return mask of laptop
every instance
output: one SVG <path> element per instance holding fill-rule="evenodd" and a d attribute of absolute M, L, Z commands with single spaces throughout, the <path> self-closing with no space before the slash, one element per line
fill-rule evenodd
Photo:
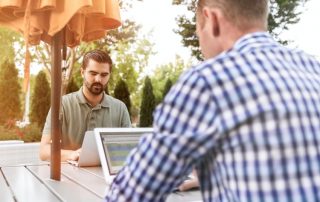
<path fill-rule="evenodd" d="M 98 147 L 98 151 L 102 167 L 105 178 L 107 184 L 110 184 L 119 171 L 123 166 L 128 155 L 137 145 L 141 136 L 147 133 L 152 133 L 154 128 L 95 128 L 94 131 L 96 142 Z"/>
<path fill-rule="evenodd" d="M 86 131 L 83 142 L 81 148 L 81 152 L 80 152 L 78 161 L 68 160 L 66 161 L 69 163 L 76 166 L 81 167 L 99 166 L 100 164 L 100 160 L 99 156 L 96 142 L 95 138 L 94 133 L 93 131 Z"/>

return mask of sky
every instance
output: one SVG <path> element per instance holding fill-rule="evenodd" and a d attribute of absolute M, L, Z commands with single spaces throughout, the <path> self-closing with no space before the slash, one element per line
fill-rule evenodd
<path fill-rule="evenodd" d="M 177 16 L 185 14 L 187 11 L 185 7 L 179 6 L 172 6 L 172 0 L 143 0 L 143 2 L 138 2 L 131 8 L 129 13 L 121 13 L 124 18 L 129 18 L 135 20 L 137 24 L 142 24 L 142 34 L 147 34 L 148 38 L 155 44 L 154 49 L 156 52 L 156 54 L 152 56 L 149 61 L 149 69 L 146 70 L 149 71 L 162 64 L 166 64 L 175 60 L 175 56 L 179 55 L 186 59 L 190 58 L 191 52 L 188 48 L 184 47 L 181 42 L 182 37 L 173 31 L 178 28 L 178 26 L 175 19 Z"/>
<path fill-rule="evenodd" d="M 314 55 L 320 59 L 320 11 L 320 0 L 309 0 L 303 9 L 299 23 L 291 26 L 290 29 L 282 35 L 286 37 L 293 42 L 289 45 L 292 47 L 298 48 L 303 50 L 310 54 Z"/>
<path fill-rule="evenodd" d="M 170 62 L 174 62 L 176 54 L 182 56 L 186 61 L 190 59 L 190 50 L 182 45 L 180 36 L 172 31 L 178 27 L 175 18 L 180 14 L 186 13 L 186 9 L 184 7 L 172 6 L 172 0 L 145 0 L 142 2 L 137 2 L 130 11 L 129 13 L 121 11 L 122 18 L 130 18 L 136 21 L 137 23 L 143 25 L 140 34 L 145 35 L 155 44 L 154 49 L 157 53 L 150 57 L 149 66 L 147 74 L 153 70 L 156 67 L 162 64 L 166 64 Z M 304 50 L 308 53 L 317 56 L 320 60 L 320 28 L 319 24 L 320 14 L 320 0 L 309 0 L 306 4 L 304 8 L 302 8 L 303 13 L 301 14 L 299 23 L 291 26 L 288 31 L 286 31 L 281 35 L 286 39 L 292 41 L 289 46 L 294 48 L 298 48 Z M 35 68 L 31 68 L 31 73 L 36 74 L 38 70 Z"/>

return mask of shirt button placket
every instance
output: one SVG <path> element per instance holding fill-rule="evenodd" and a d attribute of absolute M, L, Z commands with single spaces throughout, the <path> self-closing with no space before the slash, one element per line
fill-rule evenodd
<path fill-rule="evenodd" d="M 91 130 L 96 127 L 95 120 L 95 116 L 94 109 L 92 109 L 90 114 L 89 127 L 87 127 Z"/>

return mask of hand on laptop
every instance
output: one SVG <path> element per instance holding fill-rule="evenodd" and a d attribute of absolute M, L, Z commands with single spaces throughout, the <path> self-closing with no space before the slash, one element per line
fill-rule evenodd
<path fill-rule="evenodd" d="M 194 188 L 198 188 L 199 187 L 199 183 L 196 171 L 194 169 L 192 173 L 192 174 L 189 175 L 190 179 L 186 180 L 179 186 L 179 190 L 182 191 L 187 191 Z"/>
<path fill-rule="evenodd" d="M 72 160 L 76 161 L 80 158 L 79 157 L 81 151 L 81 147 L 80 149 L 70 152 L 68 160 Z"/>

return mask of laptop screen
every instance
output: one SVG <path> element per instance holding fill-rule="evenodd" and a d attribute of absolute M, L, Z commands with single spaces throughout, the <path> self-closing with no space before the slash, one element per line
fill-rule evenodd
<path fill-rule="evenodd" d="M 138 134 L 129 134 L 131 135 L 121 134 L 111 135 L 107 133 L 102 133 L 101 136 L 105 152 L 105 154 L 107 158 L 110 174 L 115 174 L 121 169 L 124 164 L 127 157 L 129 155 L 130 151 L 136 147 L 139 141 L 141 134 L 137 133 Z"/>
<path fill-rule="evenodd" d="M 130 153 L 137 145 L 141 136 L 146 133 L 152 132 L 152 128 L 141 128 L 121 129 L 107 129 L 99 131 L 99 135 L 102 145 L 105 158 L 109 173 L 109 175 L 116 175 L 123 166 L 125 162 L 127 157 Z"/>

